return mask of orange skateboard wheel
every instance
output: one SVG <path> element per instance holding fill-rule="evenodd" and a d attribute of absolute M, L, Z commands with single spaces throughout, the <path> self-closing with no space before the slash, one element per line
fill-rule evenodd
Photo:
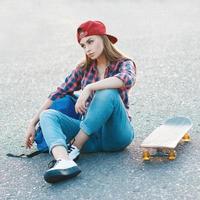
<path fill-rule="evenodd" d="M 148 151 L 144 151 L 143 154 L 143 160 L 145 161 L 149 161 L 150 159 L 150 153 Z"/>
<path fill-rule="evenodd" d="M 189 142 L 191 139 L 189 133 L 185 133 L 185 134 L 182 139 L 183 139 L 184 142 Z"/>
<path fill-rule="evenodd" d="M 175 160 L 176 158 L 176 151 L 174 150 L 170 150 L 168 157 L 169 160 Z"/>

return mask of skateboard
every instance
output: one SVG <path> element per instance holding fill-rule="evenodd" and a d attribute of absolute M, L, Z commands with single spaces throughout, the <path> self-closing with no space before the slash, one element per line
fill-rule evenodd
<path fill-rule="evenodd" d="M 157 128 L 142 142 L 141 146 L 143 150 L 143 160 L 148 162 L 151 158 L 156 157 L 166 156 L 170 160 L 174 160 L 176 157 L 176 152 L 175 148 L 181 141 L 185 142 L 189 142 L 190 140 L 190 136 L 188 132 L 191 128 L 192 127 L 192 123 L 190 119 L 185 117 L 173 117 L 164 122 L 164 124 L 163 124 Z"/>

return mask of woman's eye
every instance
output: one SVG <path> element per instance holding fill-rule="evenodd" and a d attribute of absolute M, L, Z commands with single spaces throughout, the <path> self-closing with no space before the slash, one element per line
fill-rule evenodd
<path fill-rule="evenodd" d="M 93 40 L 89 40 L 88 43 L 89 44 L 93 43 Z"/>
<path fill-rule="evenodd" d="M 82 48 L 85 48 L 85 45 L 81 45 Z"/>

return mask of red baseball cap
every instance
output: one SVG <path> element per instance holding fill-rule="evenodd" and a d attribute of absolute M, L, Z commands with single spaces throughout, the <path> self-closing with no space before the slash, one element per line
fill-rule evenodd
<path fill-rule="evenodd" d="M 118 39 L 114 36 L 110 35 L 106 33 L 106 28 L 104 24 L 100 21 L 88 21 L 84 23 L 83 23 L 78 27 L 77 32 L 77 39 L 79 44 L 81 39 L 87 36 L 96 35 L 107 35 L 107 36 L 109 39 L 113 44 L 117 42 Z"/>

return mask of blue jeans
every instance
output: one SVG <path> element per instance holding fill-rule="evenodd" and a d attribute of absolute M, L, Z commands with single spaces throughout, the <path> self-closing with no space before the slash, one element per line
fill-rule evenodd
<path fill-rule="evenodd" d="M 80 129 L 89 136 L 89 140 L 85 143 L 81 150 L 83 152 L 117 151 L 122 150 L 126 147 L 131 143 L 134 137 L 134 131 L 129 119 L 124 105 L 117 89 L 107 89 L 103 90 L 96 91 L 96 92 L 89 106 L 86 114 L 84 119 L 80 120 L 75 119 L 61 113 L 61 112 L 51 109 L 43 111 L 40 116 L 40 125 L 42 129 L 44 137 L 49 148 L 50 153 L 53 147 L 62 145 L 67 148 L 66 142 L 68 143 L 76 136 Z"/>

